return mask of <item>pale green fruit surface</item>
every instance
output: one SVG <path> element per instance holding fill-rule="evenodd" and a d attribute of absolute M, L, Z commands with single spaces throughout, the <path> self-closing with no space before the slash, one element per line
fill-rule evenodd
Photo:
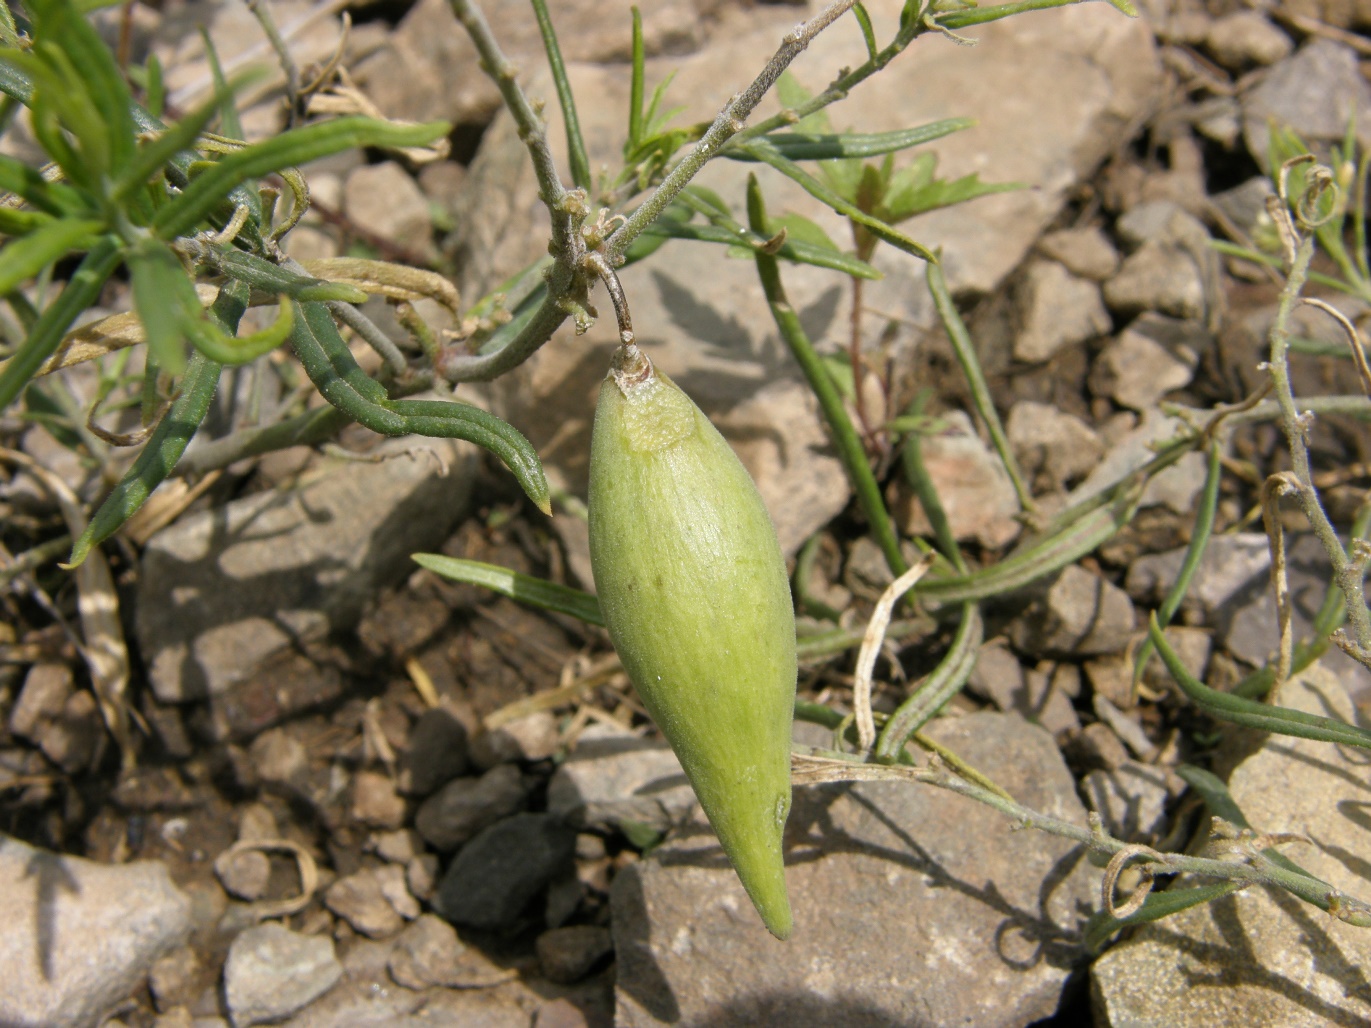
<path fill-rule="evenodd" d="M 600 606 L 618 654 L 653 719 L 672 745 L 723 847 L 769 931 L 784 939 L 792 927 L 782 859 L 782 833 L 791 802 L 790 748 L 797 671 L 793 607 L 784 562 L 773 526 L 755 485 L 729 445 L 692 401 L 633 347 L 617 356 L 615 370 L 601 387 L 593 433 L 588 504 L 591 558 Z"/>

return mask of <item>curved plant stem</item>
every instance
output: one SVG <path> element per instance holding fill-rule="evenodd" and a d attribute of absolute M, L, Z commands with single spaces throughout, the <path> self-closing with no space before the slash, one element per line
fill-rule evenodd
<path fill-rule="evenodd" d="M 870 530 L 893 574 L 901 575 L 909 568 L 899 548 L 899 542 L 859 436 L 847 413 L 837 387 L 826 370 L 786 296 L 775 257 L 758 250 L 754 256 L 764 292 L 781 337 L 799 365 L 818 401 L 847 475 L 870 526 Z M 750 176 L 747 195 L 750 227 L 756 232 L 765 233 L 766 218 L 761 194 L 755 176 Z"/>

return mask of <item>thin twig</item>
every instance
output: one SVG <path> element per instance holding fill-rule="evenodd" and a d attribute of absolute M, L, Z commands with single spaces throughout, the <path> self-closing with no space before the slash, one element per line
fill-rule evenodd
<path fill-rule="evenodd" d="M 1270 333 L 1270 358 L 1268 366 L 1292 459 L 1294 494 L 1331 564 L 1335 580 L 1344 595 L 1352 640 L 1335 640 L 1364 665 L 1371 667 L 1371 613 L 1366 604 L 1362 570 L 1353 567 L 1312 483 L 1307 437 L 1313 418 L 1311 410 L 1301 414 L 1297 409 L 1289 372 L 1289 322 L 1295 304 L 1303 289 L 1314 252 L 1313 234 L 1300 232 L 1285 205 L 1269 204 L 1290 259 L 1290 268 Z M 1280 194 L 1284 197 L 1287 168 L 1282 170 Z"/>
<path fill-rule="evenodd" d="M 747 89 L 731 98 L 693 149 L 678 163 L 653 192 L 609 239 L 605 248 L 606 255 L 616 263 L 620 263 L 627 248 L 635 238 L 658 218 L 668 205 L 730 138 L 744 130 L 745 121 L 785 70 L 816 36 L 854 6 L 856 0 L 836 0 L 808 21 L 800 24 L 783 39 L 780 47 Z"/>

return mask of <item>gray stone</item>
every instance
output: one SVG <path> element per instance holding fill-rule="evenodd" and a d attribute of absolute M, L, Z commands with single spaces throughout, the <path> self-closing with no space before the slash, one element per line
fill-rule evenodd
<path fill-rule="evenodd" d="M 1068 505 L 1078 503 L 1112 487 L 1156 457 L 1155 444 L 1168 440 L 1185 430 L 1180 420 L 1163 415 L 1158 409 L 1146 410 L 1137 425 L 1112 443 L 1096 467 L 1067 497 Z M 1141 507 L 1164 506 L 1182 515 L 1190 514 L 1205 479 L 1205 460 L 1203 454 L 1191 452 L 1183 456 L 1174 464 L 1154 476 L 1147 485 L 1140 502 Z"/>
<path fill-rule="evenodd" d="M 1097 465 L 1104 452 L 1104 445 L 1098 434 L 1080 418 L 1061 411 L 1053 405 L 1024 400 L 1018 402 L 1010 409 L 1005 425 L 1006 434 L 1025 474 L 1046 478 L 1056 490 L 1083 477 Z"/>
<path fill-rule="evenodd" d="M 1257 581 L 1265 582 L 1270 566 L 1269 540 L 1262 532 L 1234 533 L 1213 536 L 1190 582 L 1186 603 L 1197 606 L 1205 618 L 1212 618 L 1242 595 L 1247 595 Z M 1124 583 L 1128 592 L 1138 603 L 1158 605 L 1174 585 L 1184 559 L 1185 547 L 1158 554 L 1149 554 L 1135 560 L 1127 572 Z"/>
<path fill-rule="evenodd" d="M 1116 733 L 1104 723 L 1097 721 L 1087 725 L 1078 732 L 1070 735 L 1064 744 L 1064 752 L 1075 765 L 1082 765 L 1091 770 L 1113 771 L 1129 762 L 1128 751 Z"/>
<path fill-rule="evenodd" d="M 234 1027 L 239 1028 L 279 1020 L 299 1010 L 331 989 L 343 975 L 343 968 L 336 957 L 332 940 L 325 936 L 302 936 L 274 922 L 250 928 L 240 933 L 230 946 L 224 969 L 224 995 Z"/>
<path fill-rule="evenodd" d="M 416 831 L 409 829 L 376 833 L 372 838 L 372 847 L 379 857 L 389 863 L 405 865 L 424 851 L 423 841 Z"/>
<path fill-rule="evenodd" d="M 1102 299 L 1099 286 L 1095 282 L 1076 277 L 1061 264 L 1050 260 L 1032 260 L 1015 292 L 1021 325 L 1013 340 L 1013 356 L 1020 361 L 1033 364 L 1047 361 L 1061 349 L 1108 333 L 1113 325 Z"/>
<path fill-rule="evenodd" d="M 572 866 L 576 833 L 551 814 L 519 813 L 484 830 L 463 848 L 442 879 L 435 902 L 436 909 L 451 923 L 489 930 L 510 929 L 531 900 L 554 879 Z"/>
<path fill-rule="evenodd" d="M 346 920 L 356 931 L 371 938 L 385 938 L 399 932 L 404 924 L 404 920 L 382 891 L 382 883 L 375 870 L 365 869 L 334 881 L 324 893 L 324 903 L 332 912 Z"/>
<path fill-rule="evenodd" d="M 468 735 L 465 725 L 449 710 L 441 706 L 426 711 L 416 720 L 410 732 L 406 748 L 400 759 L 399 784 L 401 791 L 420 797 L 428 796 L 445 783 L 465 773 L 469 765 Z"/>
<path fill-rule="evenodd" d="M 1175 343 L 1158 323 L 1168 321 L 1156 315 L 1144 315 L 1127 328 L 1100 353 L 1092 368 L 1089 384 L 1094 395 L 1108 397 L 1121 406 L 1140 411 L 1156 406 L 1165 394 L 1189 385 L 1199 361 L 1199 354 L 1183 343 Z"/>
<path fill-rule="evenodd" d="M 1104 284 L 1104 298 L 1111 310 L 1122 315 L 1134 315 L 1147 311 L 1155 311 L 1181 318 L 1199 318 L 1205 313 L 1205 295 L 1201 271 L 1191 254 L 1179 248 L 1152 239 L 1125 259 L 1117 274 Z"/>
<path fill-rule="evenodd" d="M 149 989 L 158 1011 L 167 1012 L 172 1008 L 190 1001 L 193 997 L 191 991 L 196 984 L 201 968 L 199 960 L 194 949 L 186 945 L 175 949 L 155 962 L 150 969 L 148 976 Z"/>
<path fill-rule="evenodd" d="M 10 712 L 9 731 L 14 735 L 37 743 L 48 725 L 60 718 L 67 702 L 74 690 L 74 676 L 68 664 L 40 663 L 30 667 L 16 701 Z"/>
<path fill-rule="evenodd" d="M 190 930 L 191 902 L 172 882 L 163 863 L 144 861 L 112 866 L 36 849 L 14 839 L 0 835 L 0 939 L 0 966 L 5 984 L 0 990 L 0 1025 L 57 1025 L 93 1028 L 114 1005 L 124 1000 L 138 985 L 157 959 L 185 942 Z"/>
<path fill-rule="evenodd" d="M 1119 262 L 1119 255 L 1103 230 L 1097 227 L 1063 229 L 1047 233 L 1038 242 L 1037 247 L 1040 252 L 1063 265 L 1070 272 L 1078 277 L 1102 282 L 1112 276 L 1117 269 Z"/>
<path fill-rule="evenodd" d="M 614 949 L 610 929 L 595 925 L 577 925 L 550 929 L 539 936 L 535 944 L 539 961 L 545 977 L 555 983 L 570 984 L 582 979 Z"/>
<path fill-rule="evenodd" d="M 1279 627 L 1274 594 L 1268 572 L 1260 577 L 1214 620 L 1216 637 L 1232 655 L 1249 664 L 1259 665 L 1274 657 L 1279 645 Z M 1330 587 L 1332 577 L 1327 555 L 1317 538 L 1309 532 L 1298 536 L 1286 535 L 1287 574 L 1292 606 L 1292 628 L 1296 641 L 1309 637 L 1314 620 Z M 1359 701 L 1371 686 L 1371 673 L 1336 647 L 1331 647 L 1321 660 L 1328 669 L 1340 676 Z"/>
<path fill-rule="evenodd" d="M 1147 242 L 1163 238 L 1174 215 L 1181 213 L 1181 209 L 1175 202 L 1164 200 L 1154 200 L 1140 203 L 1130 208 L 1116 220 L 1115 230 L 1122 243 L 1131 251 L 1135 251 Z"/>
<path fill-rule="evenodd" d="M 394 782 L 388 775 L 370 771 L 360 771 L 354 776 L 351 812 L 353 819 L 369 827 L 395 830 L 404 822 L 406 809 L 404 800 L 398 793 Z"/>
<path fill-rule="evenodd" d="M 465 947 L 452 926 L 435 915 L 425 914 L 419 918 L 398 937 L 389 952 L 388 967 L 391 979 L 406 989 L 423 990 L 433 987 L 460 989 L 487 988 L 509 980 L 517 974 L 493 963 L 477 950 Z"/>
<path fill-rule="evenodd" d="M 39 729 L 38 743 L 46 757 L 68 774 L 75 774 L 87 768 L 95 758 L 103 739 L 105 728 L 95 696 L 89 690 L 78 690 L 67 696 L 59 716 L 53 720 L 42 723 Z"/>
<path fill-rule="evenodd" d="M 968 684 L 971 691 L 992 701 L 1001 711 L 1014 712 L 1054 733 L 1079 727 L 1079 722 L 1064 685 L 1068 676 L 1076 676 L 1075 691 L 1079 691 L 1079 673 L 1074 666 L 1045 664 L 1026 672 L 1015 656 L 1004 645 L 991 642 L 982 647 Z"/>
<path fill-rule="evenodd" d="M 1266 198 L 1274 195 L 1274 189 L 1269 178 L 1265 176 L 1254 176 L 1238 186 L 1212 195 L 1211 202 L 1233 225 L 1250 237 L 1264 224 L 1271 224 L 1266 208 Z"/>
<path fill-rule="evenodd" d="M 286 1022 L 286 1028 L 450 1028 L 529 1028 L 531 1010 L 536 1008 L 540 997 L 519 983 L 509 983 L 498 988 L 454 989 L 430 989 L 418 992 L 392 987 L 387 983 L 345 980 L 339 986 Z"/>
<path fill-rule="evenodd" d="M 1128 594 L 1102 577 L 1073 564 L 1064 569 L 1043 597 L 1034 601 L 1024 615 L 1013 623 L 1010 635 L 1016 647 L 1022 652 L 1048 656 L 1089 656 L 1115 652 L 1123 649 L 1134 629 L 1134 612 Z"/>
<path fill-rule="evenodd" d="M 214 863 L 214 872 L 226 891 L 235 897 L 249 902 L 256 901 L 266 894 L 271 872 L 270 858 L 259 850 L 228 850 L 218 856 Z"/>
<path fill-rule="evenodd" d="M 1237 11 L 1214 20 L 1210 25 L 1206 40 L 1206 46 L 1217 62 L 1228 70 L 1239 71 L 1254 65 L 1272 65 L 1288 56 L 1294 46 L 1289 36 L 1257 11 Z"/>
<path fill-rule="evenodd" d="M 262 782 L 277 785 L 297 787 L 302 783 L 308 772 L 308 755 L 303 743 L 286 730 L 277 728 L 267 731 L 254 740 L 249 750 L 251 765 L 257 776 Z"/>
<path fill-rule="evenodd" d="M 1002 815 L 953 794 L 903 781 L 797 788 L 786 834 L 789 888 L 795 919 L 795 934 L 783 944 L 768 936 L 704 820 L 616 876 L 612 896 L 618 1003 L 616 1024 L 628 1028 L 665 1024 L 783 1024 L 801 1028 L 837 1025 L 1022 1026 L 1056 1011 L 1070 969 L 1083 959 L 1079 933 L 1084 910 L 1093 904 L 1098 874 L 1072 844 L 1054 837 L 1009 831 Z M 1010 782 L 1024 804 L 1084 824 L 1086 816 L 1051 735 L 1015 716 L 984 712 L 930 723 L 927 733 L 996 781 Z"/>
<path fill-rule="evenodd" d="M 1371 965 L 1371 938 L 1365 930 L 1347 925 L 1281 891 L 1252 887 L 1210 904 L 1194 907 L 1151 925 L 1143 926 L 1096 961 L 1091 972 L 1097 1023 L 1118 1028 L 1211 1028 L 1215 1025 L 1277 1025 L 1294 1028 L 1365 1024 L 1371 1008 L 1362 986 L 1364 968 Z M 1366 819 L 1361 810 L 1364 761 L 1340 748 L 1316 741 L 1272 735 L 1257 753 L 1238 766 L 1227 783 L 1234 800 L 1258 832 L 1294 832 L 1310 842 L 1281 848 L 1305 870 L 1352 896 L 1367 899 L 1365 859 Z M 1316 665 L 1284 686 L 1280 703 L 1303 711 L 1350 720 L 1355 712 L 1336 676 Z M 1202 884 L 1195 880 L 1181 880 L 1176 886 Z"/>
<path fill-rule="evenodd" d="M 415 817 L 415 827 L 427 843 L 439 851 L 448 852 L 460 847 L 490 825 L 524 808 L 527 797 L 521 774 L 516 766 L 505 764 L 494 767 L 479 778 L 459 778 L 451 781 L 421 805 Z"/>
<path fill-rule="evenodd" d="M 379 463 L 343 463 L 291 493 L 264 492 L 234 500 L 225 507 L 191 515 L 155 536 L 145 551 L 139 579 L 137 626 L 153 687 L 162 702 L 185 702 L 223 693 L 251 678 L 264 661 L 293 644 L 353 625 L 378 590 L 412 570 L 411 552 L 436 548 L 464 513 L 474 461 L 474 447 L 443 441 L 407 439 L 383 442 L 374 452 L 392 455 Z M 429 452 L 445 463 L 448 474 L 437 474 Z"/>
<path fill-rule="evenodd" d="M 384 238 L 401 244 L 419 254 L 433 253 L 432 234 L 432 217 L 427 200 L 417 183 L 399 163 L 391 160 L 354 169 L 349 175 L 344 188 L 344 203 L 347 216 L 355 223 Z"/>
<path fill-rule="evenodd" d="M 460 124 L 486 124 L 500 105 L 495 83 L 480 68 L 477 55 L 466 33 L 455 23 L 450 7 L 441 0 L 422 0 L 405 15 L 378 53 L 360 64 L 356 73 L 370 96 L 388 117 L 423 121 L 440 118 Z M 553 0 L 548 6 L 564 58 L 569 62 L 594 61 L 618 63 L 627 61 L 631 51 L 629 0 L 590 4 L 583 0 Z M 692 0 L 686 4 L 662 0 L 641 1 L 645 50 L 648 55 L 691 53 L 705 42 L 709 16 L 720 6 L 718 0 Z M 536 22 L 530 18 L 500 18 L 496 23 L 502 49 L 523 72 L 542 65 L 546 58 Z M 769 19 L 781 31 L 786 19 L 778 12 Z"/>
<path fill-rule="evenodd" d="M 584 731 L 567 760 L 559 766 L 548 785 L 547 810 L 578 829 L 613 830 L 624 820 L 638 821 L 663 832 L 682 818 L 695 803 L 694 794 L 674 753 L 665 743 L 596 724 Z"/>
<path fill-rule="evenodd" d="M 1113 836 L 1126 842 L 1153 843 L 1164 833 L 1167 825 L 1166 806 L 1170 796 L 1168 776 L 1164 769 L 1128 759 L 1114 769 L 1089 771 L 1082 782 L 1082 789 L 1091 808 L 1100 814 L 1105 829 Z"/>
<path fill-rule="evenodd" d="M 1021 527 L 1015 518 L 1020 508 L 1012 484 L 997 455 L 978 436 L 967 413 L 952 410 L 941 417 L 948 425 L 944 431 L 925 438 L 922 447 L 923 464 L 937 490 L 954 536 L 959 540 L 975 540 L 988 548 L 1000 548 L 1018 536 Z M 912 535 L 929 535 L 933 531 L 920 504 L 911 497 L 904 520 L 906 531 Z"/>
<path fill-rule="evenodd" d="M 424 854 L 414 858 L 405 866 L 406 884 L 411 894 L 417 899 L 423 902 L 429 902 L 435 893 L 438 881 L 439 861 L 435 854 Z"/>
<path fill-rule="evenodd" d="M 472 763 L 483 770 L 515 761 L 535 761 L 547 759 L 555 754 L 561 743 L 557 720 L 549 711 L 538 711 L 502 725 L 492 731 L 481 731 L 471 739 L 470 754 Z"/>
<path fill-rule="evenodd" d="M 1343 140 L 1349 123 L 1354 120 L 1360 147 L 1366 147 L 1371 135 L 1371 86 L 1359 72 L 1357 54 L 1347 45 L 1313 36 L 1299 50 L 1271 68 L 1264 78 L 1241 96 L 1244 122 L 1244 138 L 1250 153 L 1260 166 L 1266 167 L 1270 121 L 1295 130 L 1306 144 L 1324 149 L 1329 144 Z"/>
<path fill-rule="evenodd" d="M 408 889 L 406 878 L 406 867 L 396 864 L 388 864 L 373 870 L 372 874 L 378 883 L 381 894 L 394 910 L 407 921 L 412 920 L 420 915 L 421 909 L 416 898 Z"/>
<path fill-rule="evenodd" d="M 1150 761 L 1156 756 L 1158 749 L 1148 736 L 1134 713 L 1121 710 L 1104 693 L 1096 692 L 1092 698 L 1092 706 L 1096 716 L 1118 736 L 1136 756 L 1145 761 Z"/>

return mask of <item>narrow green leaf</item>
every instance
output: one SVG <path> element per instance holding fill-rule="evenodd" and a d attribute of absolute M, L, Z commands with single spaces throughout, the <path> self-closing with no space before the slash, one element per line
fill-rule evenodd
<path fill-rule="evenodd" d="M 293 328 L 293 309 L 283 296 L 278 315 L 271 325 L 259 332 L 237 337 L 226 334 L 212 321 L 203 321 L 195 325 L 188 334 L 193 345 L 213 361 L 224 366 L 234 366 L 251 362 L 282 345 L 289 337 Z M 242 295 L 239 300 L 246 308 L 247 295 Z M 242 293 L 248 293 L 246 286 L 242 286 Z M 230 283 L 226 289 L 235 284 Z"/>
<path fill-rule="evenodd" d="M 235 139 L 244 139 L 244 133 L 237 107 L 230 92 L 215 44 L 206 29 L 201 27 L 201 35 L 216 92 L 220 97 L 220 129 L 225 136 Z"/>
<path fill-rule="evenodd" d="M 170 475 L 207 413 L 218 383 L 222 368 L 197 351 L 192 355 L 175 401 L 144 446 L 135 462 L 92 517 L 85 531 L 76 541 L 66 567 L 73 568 L 80 565 L 93 547 L 119 530 L 143 505 L 156 487 Z"/>
<path fill-rule="evenodd" d="M 583 189 L 590 190 L 592 183 L 589 161 L 582 136 L 574 98 L 553 24 L 547 8 L 546 0 L 531 0 L 562 110 L 567 138 L 569 163 L 574 184 Z"/>
<path fill-rule="evenodd" d="M 863 279 L 877 280 L 883 275 L 869 264 L 831 247 L 815 246 L 809 243 L 788 239 L 776 250 L 776 255 L 794 262 L 832 269 Z M 725 244 L 744 248 L 748 257 L 768 242 L 765 238 L 750 232 L 740 233 L 714 225 L 672 223 L 659 220 L 639 237 L 658 239 L 673 238 Z"/>
<path fill-rule="evenodd" d="M 482 447 L 500 459 L 514 476 L 527 495 L 544 514 L 552 515 L 548 486 L 541 461 L 531 443 L 517 429 L 495 416 L 468 404 L 447 401 L 395 400 L 384 405 L 405 418 L 405 431 L 426 436 L 463 439 Z"/>
<path fill-rule="evenodd" d="M 366 291 L 347 283 L 337 283 L 297 273 L 256 255 L 229 247 L 218 247 L 211 255 L 210 261 L 216 270 L 259 291 L 277 294 L 283 293 L 300 301 L 338 301 L 363 304 L 368 298 Z"/>
<path fill-rule="evenodd" d="M 1017 2 L 989 7 L 969 9 L 938 15 L 936 19 L 939 26 L 953 31 L 1002 19 L 1030 11 L 1050 9 L 1079 3 L 1081 0 L 1021 0 Z"/>
<path fill-rule="evenodd" d="M 840 252 L 839 248 L 820 225 L 805 216 L 792 212 L 769 219 L 769 227 L 783 228 L 787 234 L 787 241 L 804 244 L 816 249 Z"/>
<path fill-rule="evenodd" d="M 871 532 L 893 573 L 900 575 L 908 568 L 900 551 L 898 538 L 861 441 L 836 388 L 824 367 L 785 292 L 776 258 L 760 250 L 753 253 L 759 276 L 778 331 L 800 368 L 818 401 L 853 489 L 869 523 Z M 749 175 L 747 195 L 749 225 L 754 232 L 764 231 L 767 222 L 763 196 L 755 175 Z"/>
<path fill-rule="evenodd" d="M 937 257 L 931 250 L 887 224 L 867 214 L 782 155 L 762 139 L 747 143 L 745 148 L 763 162 L 795 181 L 814 197 L 868 230 L 878 238 L 902 250 L 931 264 L 937 264 Z"/>
<path fill-rule="evenodd" d="M 861 2 L 853 5 L 853 13 L 859 24 L 868 53 L 868 61 L 877 61 L 879 50 L 870 16 Z"/>
<path fill-rule="evenodd" d="M 1033 510 L 1033 500 L 1003 428 L 983 373 L 977 351 L 952 297 L 940 265 L 931 263 L 927 266 L 926 279 L 936 308 L 972 395 L 977 412 L 1013 485 L 1021 506 L 1026 510 Z"/>
<path fill-rule="evenodd" d="M 162 118 L 164 112 L 165 96 L 165 86 L 163 68 L 160 60 L 155 53 L 149 55 L 146 66 L 146 107 L 154 117 Z"/>
<path fill-rule="evenodd" d="M 294 129 L 225 156 L 187 185 L 183 193 L 159 212 L 153 227 L 165 239 L 192 232 L 221 202 L 229 190 L 250 179 L 285 168 L 298 165 L 356 147 L 372 146 L 396 148 L 428 145 L 447 134 L 451 126 L 441 121 L 414 125 L 399 125 L 364 117 L 346 117 Z"/>
<path fill-rule="evenodd" d="M 89 248 L 97 234 L 105 228 L 101 221 L 61 218 L 50 221 L 30 234 L 10 240 L 0 250 L 0 295 L 8 293 L 44 268 L 73 250 Z"/>
<path fill-rule="evenodd" d="M 134 303 L 150 351 L 159 365 L 173 374 L 180 374 L 186 369 L 186 343 L 193 327 L 202 320 L 203 311 L 196 293 L 194 283 L 177 257 L 165 244 L 147 237 L 127 256 Z"/>
<path fill-rule="evenodd" d="M 86 255 L 60 295 L 43 310 L 20 349 L 0 367 L 0 411 L 4 410 L 25 387 L 42 364 L 56 349 L 75 318 L 95 303 L 103 286 L 123 258 L 120 242 L 110 235 L 100 238 Z"/>
<path fill-rule="evenodd" d="M 1272 706 L 1212 689 L 1193 677 L 1167 642 L 1154 614 L 1149 621 L 1149 635 L 1173 678 L 1192 701 L 1211 716 L 1247 727 L 1282 734 L 1371 749 L 1371 732 L 1333 719 L 1288 708 Z"/>
<path fill-rule="evenodd" d="M 1114 918 L 1105 910 L 1097 911 L 1087 922 L 1084 941 L 1086 952 L 1097 954 L 1114 934 L 1126 927 L 1157 921 L 1198 905 L 1209 903 L 1241 890 L 1248 883 L 1231 881 L 1211 885 L 1176 887 L 1148 894 L 1139 909 L 1123 918 Z"/>
<path fill-rule="evenodd" d="M 810 160 L 867 158 L 895 152 L 929 142 L 975 125 L 975 120 L 970 118 L 953 118 L 903 130 L 879 133 L 818 134 L 793 132 L 769 134 L 761 138 L 772 145 L 781 155 L 790 160 Z M 755 161 L 761 159 L 747 151 L 753 140 L 736 147 L 725 147 L 720 155 L 744 161 Z"/>
<path fill-rule="evenodd" d="M 596 597 L 588 593 L 494 565 L 436 554 L 416 553 L 411 556 L 416 563 L 449 579 L 486 588 L 499 594 L 539 608 L 567 614 L 587 623 L 599 626 L 604 624 Z"/>
<path fill-rule="evenodd" d="M 192 150 L 193 145 L 224 102 L 231 102 L 232 91 L 224 92 L 216 90 L 215 94 L 188 115 L 171 125 L 155 139 L 143 145 L 116 182 L 111 192 L 111 199 L 117 203 L 145 185 L 175 155 Z M 249 80 L 245 78 L 235 83 L 234 88 L 241 88 Z M 200 155 L 192 153 L 193 158 L 198 159 Z"/>
<path fill-rule="evenodd" d="M 0 154 L 0 191 L 15 194 L 33 206 L 44 212 L 55 216 L 76 213 L 88 207 L 83 197 L 69 186 L 46 181 L 38 170 L 7 155 Z"/>
<path fill-rule="evenodd" d="M 1200 564 L 1209 541 L 1216 515 L 1222 470 L 1220 446 L 1217 438 L 1210 441 L 1208 453 L 1206 479 L 1193 523 L 1191 538 L 1176 578 L 1157 613 L 1157 619 L 1163 630 L 1168 626 L 1186 596 L 1191 581 Z M 1134 663 L 1133 680 L 1134 688 L 1141 680 L 1153 648 L 1149 638 L 1140 647 Z"/>
<path fill-rule="evenodd" d="M 644 98 L 645 49 L 643 36 L 641 12 L 636 5 L 631 8 L 632 25 L 631 78 L 628 133 L 623 150 L 625 158 L 637 149 L 641 142 L 643 134 L 644 118 L 643 102 Z"/>

